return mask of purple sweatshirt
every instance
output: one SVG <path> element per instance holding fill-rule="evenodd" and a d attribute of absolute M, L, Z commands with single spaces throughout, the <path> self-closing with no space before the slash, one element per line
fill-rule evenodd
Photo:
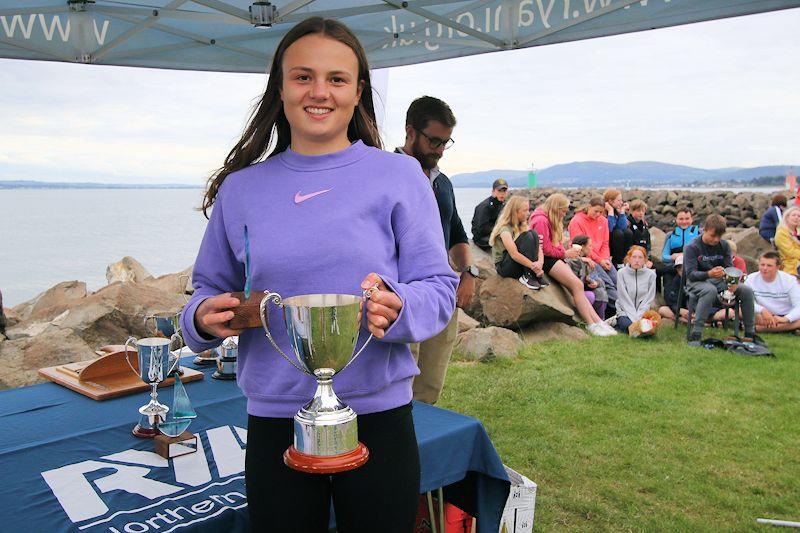
<path fill-rule="evenodd" d="M 223 339 L 208 340 L 199 334 L 192 319 L 199 304 L 210 296 L 244 289 L 244 224 L 248 225 L 253 291 L 270 289 L 285 298 L 302 294 L 323 293 L 362 294 L 360 283 L 369 272 L 376 272 L 404 303 L 401 312 L 382 340 L 374 339 L 357 360 L 333 380 L 336 393 L 359 414 L 383 411 L 411 402 L 411 379 L 419 373 L 406 343 L 424 341 L 444 329 L 454 311 L 458 278 L 449 265 L 433 192 L 417 161 L 410 157 L 369 147 L 358 141 L 342 151 L 318 156 L 305 156 L 289 150 L 229 175 L 220 187 L 193 270 L 194 295 L 180 317 L 185 343 L 196 353 L 219 345 Z M 270 346 L 261 327 L 244 330 L 239 339 L 238 383 L 248 400 L 248 414 L 265 417 L 291 417 L 312 397 L 316 387 L 315 379 L 295 369 Z M 272 336 L 287 355 L 293 357 L 281 310 L 269 303 L 269 319 Z M 363 326 L 357 348 L 369 335 Z"/>

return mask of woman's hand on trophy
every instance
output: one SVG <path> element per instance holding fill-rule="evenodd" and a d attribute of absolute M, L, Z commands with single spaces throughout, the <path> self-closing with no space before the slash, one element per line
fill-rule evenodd
<path fill-rule="evenodd" d="M 239 335 L 243 330 L 229 328 L 229 321 L 234 318 L 233 308 L 237 307 L 240 303 L 238 299 L 234 297 L 229 293 L 225 293 L 217 296 L 211 297 L 203 301 L 196 309 L 194 319 L 196 329 L 200 332 L 208 336 L 219 338 L 224 338 Z"/>
<path fill-rule="evenodd" d="M 381 278 L 376 273 L 371 273 L 364 278 L 361 284 L 362 289 L 366 290 L 373 289 L 369 295 L 366 304 L 368 329 L 375 337 L 379 339 L 383 338 L 387 329 L 396 321 L 403 304 L 399 296 L 389 289 Z"/>

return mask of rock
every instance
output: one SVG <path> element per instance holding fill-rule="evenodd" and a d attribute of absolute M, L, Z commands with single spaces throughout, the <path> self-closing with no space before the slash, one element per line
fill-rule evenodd
<path fill-rule="evenodd" d="M 480 292 L 484 279 L 480 278 L 475 279 L 475 292 L 470 303 L 464 311 L 469 316 L 479 322 L 485 322 L 486 318 L 483 312 L 481 301 L 479 297 Z M 495 275 L 492 277 L 496 277 L 496 273 Z"/>
<path fill-rule="evenodd" d="M 87 297 L 86 283 L 79 281 L 66 281 L 58 284 L 40 294 L 33 299 L 15 306 L 9 314 L 9 318 L 14 317 L 15 323 L 31 320 L 48 321 L 60 314 L 78 301 Z"/>
<path fill-rule="evenodd" d="M 165 292 L 179 294 L 193 294 L 193 288 L 191 282 L 191 278 L 193 266 L 191 266 L 178 273 L 167 274 L 156 278 L 151 278 L 144 280 L 144 284 Z"/>
<path fill-rule="evenodd" d="M 649 228 L 651 243 L 651 248 L 650 259 L 656 263 L 662 263 L 662 255 L 663 249 L 666 239 L 666 235 L 664 231 L 656 227 Z"/>
<path fill-rule="evenodd" d="M 536 343 L 554 340 L 584 340 L 590 336 L 582 329 L 578 327 L 559 322 L 537 322 L 527 327 L 521 332 L 524 343 Z"/>
<path fill-rule="evenodd" d="M 458 324 L 458 333 L 462 333 L 481 326 L 479 322 L 468 315 L 461 309 L 457 307 L 456 311 L 458 314 L 457 320 Z"/>
<path fill-rule="evenodd" d="M 15 340 L 10 340 L 0 343 L 0 388 L 11 388 L 25 386 L 44 381 L 36 372 L 40 368 L 97 358 L 91 346 L 87 343 L 71 329 L 59 329 L 55 328 L 34 337 L 27 337 Z"/>
<path fill-rule="evenodd" d="M 761 237 L 756 227 L 752 227 L 740 231 L 728 232 L 723 237 L 732 241 L 737 245 L 737 255 L 744 258 L 749 272 L 757 271 L 758 259 L 763 252 L 773 249 L 772 245 L 767 241 Z"/>
<path fill-rule="evenodd" d="M 126 283 L 114 283 L 89 296 L 78 305 L 70 309 L 68 314 L 60 320 L 59 327 L 71 329 L 91 346 L 99 346 L 107 344 L 121 344 L 131 335 L 139 337 L 148 335 L 143 322 L 145 316 L 158 312 L 177 312 L 184 304 L 184 297 L 176 293 L 168 293 L 144 284 Z"/>
<path fill-rule="evenodd" d="M 117 282 L 133 282 L 140 283 L 148 279 L 153 277 L 140 263 L 130 256 L 127 256 L 118 262 L 108 265 L 106 272 L 106 278 L 109 284 Z"/>
<path fill-rule="evenodd" d="M 549 321 L 572 322 L 575 316 L 570 299 L 559 285 L 553 281 L 546 287 L 538 291 L 533 291 L 523 286 L 518 280 L 495 276 L 486 280 L 482 283 L 479 295 L 483 314 L 487 322 L 492 325 L 507 327 L 508 326 L 523 327 L 534 321 Z"/>
<path fill-rule="evenodd" d="M 484 361 L 493 357 L 511 357 L 516 356 L 523 343 L 517 334 L 510 330 L 498 327 L 486 327 L 473 329 L 459 334 L 456 341 L 455 350 L 463 357 L 469 360 Z"/>
<path fill-rule="evenodd" d="M 473 262 L 478 269 L 480 278 L 485 279 L 497 275 L 495 267 L 491 257 L 491 254 L 478 247 L 473 243 L 470 243 L 470 248 L 473 260 Z"/>
<path fill-rule="evenodd" d="M 677 213 L 677 208 L 671 205 L 665 205 L 661 211 L 662 214 L 674 217 Z"/>

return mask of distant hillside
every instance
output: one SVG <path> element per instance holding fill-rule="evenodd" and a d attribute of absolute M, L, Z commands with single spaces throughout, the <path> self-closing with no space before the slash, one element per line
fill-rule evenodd
<path fill-rule="evenodd" d="M 622 186 L 701 185 L 705 183 L 738 182 L 746 186 L 748 182 L 764 176 L 775 176 L 784 175 L 788 169 L 800 165 L 778 165 L 749 168 L 704 169 L 664 163 L 643 161 L 621 164 L 598 162 L 576 162 L 556 165 L 537 171 L 537 185 L 542 187 L 553 186 L 575 187 L 582 186 L 600 186 L 617 185 Z M 501 176 L 508 180 L 511 187 L 526 187 L 528 183 L 528 170 L 493 170 L 458 174 L 452 177 L 455 187 L 490 187 L 492 182 Z"/>
<path fill-rule="evenodd" d="M 0 181 L 0 189 L 187 189 L 200 188 L 200 185 L 174 184 L 115 184 L 84 182 L 49 182 L 22 180 L 14 181 Z"/>

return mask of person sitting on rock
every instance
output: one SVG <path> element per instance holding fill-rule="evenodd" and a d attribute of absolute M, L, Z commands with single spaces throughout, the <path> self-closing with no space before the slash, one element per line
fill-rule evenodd
<path fill-rule="evenodd" d="M 747 267 L 745 260 L 741 257 L 737 255 L 738 247 L 733 240 L 727 239 L 726 242 L 727 242 L 732 254 L 732 260 L 733 266 L 741 270 L 744 275 L 748 274 Z"/>
<path fill-rule="evenodd" d="M 646 267 L 647 253 L 643 247 L 634 244 L 630 249 L 624 259 L 624 267 L 618 271 L 617 302 L 616 306 L 617 310 L 616 328 L 627 334 L 631 324 L 640 320 L 645 312 L 649 310 L 655 300 L 656 292 L 656 275 L 654 271 Z"/>
<path fill-rule="evenodd" d="M 504 178 L 494 180 L 491 195 L 476 206 L 473 217 L 471 230 L 474 244 L 485 251 L 490 252 L 492 248 L 488 241 L 490 235 L 503 208 L 508 192 L 508 183 Z"/>
<path fill-rule="evenodd" d="M 686 245 L 700 235 L 701 231 L 698 226 L 693 224 L 693 216 L 691 210 L 687 208 L 681 208 L 676 215 L 676 226 L 673 231 L 667 235 L 662 252 L 662 260 L 664 264 L 657 272 L 663 279 L 663 287 L 670 286 L 675 275 L 675 269 L 674 267 L 677 257 L 682 255 Z"/>
<path fill-rule="evenodd" d="M 530 215 L 529 199 L 522 196 L 514 196 L 507 203 L 500 214 L 488 240 L 492 247 L 492 256 L 497 272 L 501 277 L 516 278 L 526 287 L 533 290 L 538 290 L 543 286 L 550 285 L 543 279 L 545 258 L 537 231 L 528 229 L 527 222 Z"/>
<path fill-rule="evenodd" d="M 623 201 L 622 192 L 617 189 L 610 188 L 605 191 L 603 195 L 604 207 L 609 230 L 609 245 L 612 263 L 617 268 L 621 268 L 624 259 L 628 250 L 633 243 L 632 231 L 629 229 L 627 213 L 629 207 L 627 203 Z"/>
<path fill-rule="evenodd" d="M 787 197 L 783 194 L 779 193 L 772 196 L 771 205 L 763 214 L 759 225 L 759 234 L 766 240 L 774 244 L 774 240 L 777 229 L 781 222 L 783 214 L 787 207 Z"/>
<path fill-rule="evenodd" d="M 535 209 L 530 219 L 530 228 L 536 231 L 540 238 L 544 255 L 543 270 L 564 287 L 572 296 L 579 314 L 588 325 L 588 331 L 592 334 L 598 336 L 606 336 L 617 335 L 615 331 L 600 318 L 583 292 L 583 282 L 576 276 L 565 262 L 566 259 L 574 259 L 580 257 L 580 252 L 572 248 L 565 250 L 564 245 L 563 222 L 569 208 L 569 201 L 566 196 L 560 193 L 556 193 L 549 196 L 541 206 Z"/>
<path fill-rule="evenodd" d="M 759 270 L 749 275 L 744 283 L 752 289 L 755 296 L 756 328 L 757 332 L 786 332 L 793 331 L 800 334 L 800 286 L 794 277 L 780 270 L 781 264 L 780 255 L 774 251 L 767 251 L 760 256 L 759 263 Z"/>
<path fill-rule="evenodd" d="M 776 230 L 775 241 L 775 245 L 779 252 L 783 271 L 797 278 L 799 274 L 800 258 L 800 237 L 798 234 L 798 227 L 800 227 L 800 207 L 792 206 L 783 213 L 782 221 Z"/>
<path fill-rule="evenodd" d="M 648 260 L 645 266 L 652 269 L 653 263 L 649 258 L 651 251 L 651 237 L 649 229 L 650 227 L 645 218 L 645 215 L 648 208 L 647 204 L 643 201 L 639 199 L 634 199 L 630 204 L 629 212 L 627 216 L 628 220 L 628 227 L 631 232 L 631 245 L 637 245 L 643 247 L 647 252 L 648 256 Z"/>
<path fill-rule="evenodd" d="M 574 274 L 584 282 L 584 292 L 600 318 L 604 316 L 608 302 L 608 297 L 604 283 L 601 279 L 596 279 L 591 277 L 595 264 L 590 257 L 592 244 L 590 238 L 585 235 L 578 235 L 572 238 L 571 243 L 573 248 L 580 251 L 580 257 L 573 259 L 566 259 L 567 264 L 570 266 Z"/>
<path fill-rule="evenodd" d="M 605 204 L 602 197 L 592 197 L 588 204 L 576 212 L 569 224 L 568 229 L 570 235 L 586 235 L 592 240 L 592 251 L 590 257 L 595 263 L 593 277 L 603 280 L 608 294 L 610 306 L 616 299 L 616 269 L 612 262 L 609 245 L 609 231 L 607 219 L 603 215 L 605 208 Z"/>
<path fill-rule="evenodd" d="M 744 324 L 745 339 L 758 340 L 755 330 L 755 302 L 752 288 L 744 284 L 726 285 L 724 269 L 732 266 L 732 255 L 727 242 L 721 238 L 727 229 L 725 218 L 717 214 L 711 214 L 706 219 L 701 236 L 694 239 L 684 248 L 684 273 L 686 280 L 685 288 L 689 297 L 698 298 L 689 339 L 689 345 L 700 346 L 704 322 L 710 311 L 717 301 L 719 293 L 727 289 L 738 298 Z"/>

